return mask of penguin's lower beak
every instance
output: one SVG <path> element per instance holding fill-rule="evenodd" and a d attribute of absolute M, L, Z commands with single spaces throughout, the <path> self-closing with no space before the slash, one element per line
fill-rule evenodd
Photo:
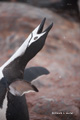
<path fill-rule="evenodd" d="M 43 28 L 46 20 L 46 18 L 44 18 L 39 26 L 37 33 L 38 34 L 42 33 Z M 53 25 L 53 23 L 49 25 L 43 32 L 44 34 L 44 32 L 48 33 L 52 27 Z"/>

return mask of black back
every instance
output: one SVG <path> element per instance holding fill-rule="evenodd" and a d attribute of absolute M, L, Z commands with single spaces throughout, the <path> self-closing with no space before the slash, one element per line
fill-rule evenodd
<path fill-rule="evenodd" d="M 6 79 L 4 78 L 3 77 L 0 81 L 0 108 L 2 108 L 4 99 L 6 94 L 7 88 Z"/>
<path fill-rule="evenodd" d="M 8 100 L 8 107 L 6 115 L 7 119 L 8 120 L 29 120 L 29 116 L 28 109 L 26 102 L 25 95 L 21 96 L 14 96 L 10 93 L 8 93 L 8 98 L 7 96 Z"/>

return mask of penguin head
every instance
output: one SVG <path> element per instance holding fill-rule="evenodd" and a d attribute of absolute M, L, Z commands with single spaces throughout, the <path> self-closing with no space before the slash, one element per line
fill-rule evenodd
<path fill-rule="evenodd" d="M 39 41 L 43 41 L 43 43 L 44 43 L 47 36 L 49 32 L 53 25 L 53 23 L 48 26 L 46 30 L 45 28 L 44 32 L 43 29 L 45 22 L 46 18 L 44 18 L 39 26 L 35 28 L 29 36 L 28 39 L 28 47 L 32 45 L 31 44 L 35 43 Z M 42 46 L 44 45 L 42 44 L 38 44 Z"/>
<path fill-rule="evenodd" d="M 42 24 L 38 25 L 39 26 L 35 28 L 32 32 L 27 39 L 28 42 L 26 51 L 24 52 L 26 53 L 28 57 L 28 61 L 34 57 L 43 47 L 45 43 L 45 41 L 49 32 L 51 29 L 53 25 L 53 23 L 51 24 L 44 30 L 43 29 L 45 22 L 46 18 L 44 18 L 41 23 Z"/>

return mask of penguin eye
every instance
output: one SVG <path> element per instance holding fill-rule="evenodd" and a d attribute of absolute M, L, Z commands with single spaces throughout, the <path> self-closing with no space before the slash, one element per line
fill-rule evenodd
<path fill-rule="evenodd" d="M 34 40 L 35 40 L 39 37 L 35 37 Z"/>

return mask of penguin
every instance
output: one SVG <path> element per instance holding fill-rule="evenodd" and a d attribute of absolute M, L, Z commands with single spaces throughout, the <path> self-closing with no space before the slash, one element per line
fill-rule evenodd
<path fill-rule="evenodd" d="M 27 104 L 25 96 L 25 93 L 33 92 L 37 92 L 39 91 L 35 85 L 33 85 L 33 81 L 37 79 L 36 78 L 42 75 L 46 75 L 49 74 L 49 71 L 45 68 L 39 66 L 37 67 L 32 67 L 24 69 L 29 61 L 42 49 L 45 43 L 47 36 L 53 25 L 53 23 L 51 24 L 43 31 L 43 29 L 45 22 L 46 18 L 44 18 L 39 26 L 35 28 L 24 42 L 19 48 L 12 56 L 11 58 L 0 67 L 0 120 L 30 120 L 29 117 L 28 107 Z"/>

